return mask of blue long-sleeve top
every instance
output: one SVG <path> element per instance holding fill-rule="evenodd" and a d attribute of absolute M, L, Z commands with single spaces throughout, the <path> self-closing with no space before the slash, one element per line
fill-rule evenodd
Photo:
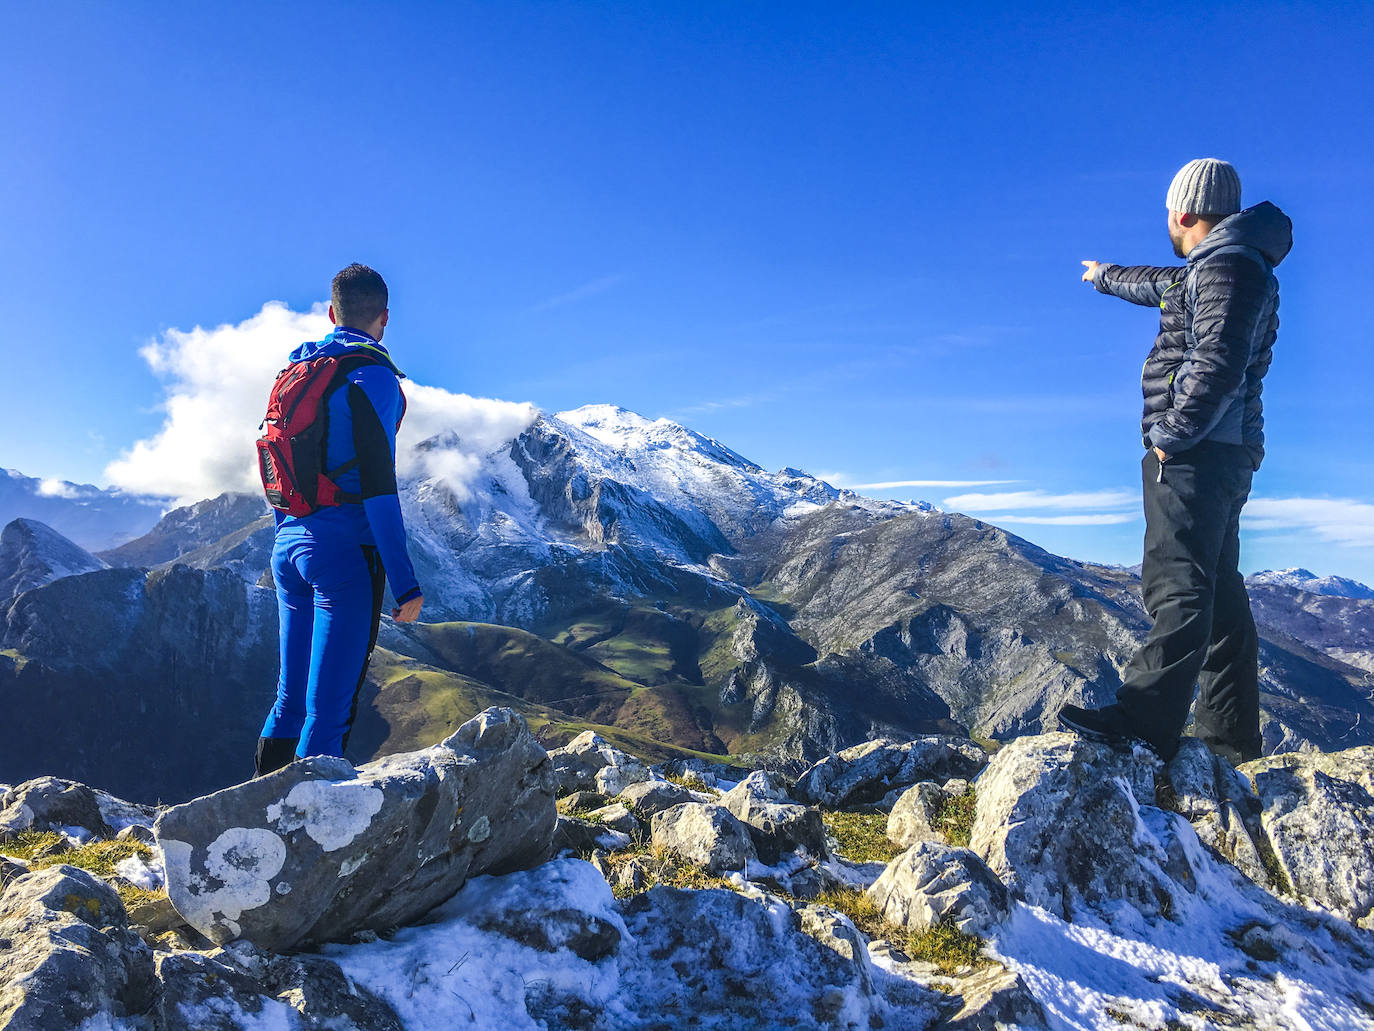
<path fill-rule="evenodd" d="M 399 605 L 422 594 L 406 546 L 406 535 L 397 490 L 395 470 L 395 438 L 405 407 L 398 379 L 403 378 L 386 349 L 368 334 L 348 327 L 339 327 L 324 340 L 301 344 L 290 356 L 290 362 L 304 362 L 323 357 L 365 353 L 376 360 L 352 370 L 326 400 L 328 412 L 325 469 L 334 470 L 357 459 L 357 464 L 334 478 L 343 493 L 362 497 L 362 503 L 330 506 L 304 517 L 291 517 L 275 511 L 278 537 L 290 535 L 338 538 L 377 548 L 394 598 Z"/>

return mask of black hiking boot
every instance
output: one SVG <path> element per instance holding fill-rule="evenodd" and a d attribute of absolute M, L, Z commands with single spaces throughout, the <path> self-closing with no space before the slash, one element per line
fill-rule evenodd
<path fill-rule="evenodd" d="M 1125 711 L 1117 704 L 1111 704 L 1099 709 L 1089 709 L 1073 705 L 1063 705 L 1057 717 L 1060 726 L 1084 739 L 1107 745 L 1117 750 L 1130 750 L 1135 744 L 1143 744 L 1167 763 L 1177 751 L 1178 745 L 1176 741 L 1171 748 L 1164 748 L 1141 736 L 1133 730 Z"/>
<path fill-rule="evenodd" d="M 288 765 L 295 760 L 298 739 L 276 738 L 260 738 L 258 742 L 255 758 L 255 778 L 264 776 Z"/>

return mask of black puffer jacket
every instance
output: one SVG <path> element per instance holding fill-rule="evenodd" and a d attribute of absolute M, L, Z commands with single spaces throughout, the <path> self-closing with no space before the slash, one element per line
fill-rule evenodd
<path fill-rule="evenodd" d="M 1269 367 L 1278 325 L 1278 285 L 1273 271 L 1293 246 L 1291 220 L 1273 204 L 1265 202 L 1224 219 L 1190 253 L 1183 267 L 1145 267 L 1099 266 L 1093 281 L 1099 291 L 1161 310 L 1160 330 L 1141 375 L 1145 402 L 1142 429 L 1144 445 L 1175 455 L 1205 440 L 1246 446 L 1257 470 L 1264 454 L 1262 380 Z"/>

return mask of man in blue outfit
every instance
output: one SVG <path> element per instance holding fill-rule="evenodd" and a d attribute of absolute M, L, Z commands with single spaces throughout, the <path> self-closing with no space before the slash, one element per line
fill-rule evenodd
<path fill-rule="evenodd" d="M 380 342 L 389 318 L 387 285 L 376 271 L 355 262 L 334 277 L 329 315 L 336 328 L 325 340 L 302 344 L 289 357 L 293 364 L 330 356 L 356 358 L 341 382 L 322 402 L 327 409 L 324 469 L 330 470 L 346 501 L 297 518 L 276 511 L 277 529 L 271 564 L 279 603 L 281 669 L 275 704 L 268 715 L 256 751 L 256 772 L 260 777 L 307 755 L 342 755 L 356 712 L 357 699 L 377 636 L 386 580 L 398 605 L 391 613 L 399 623 L 417 620 L 424 600 L 408 555 L 395 475 L 395 436 L 405 410 L 399 379 L 403 377 Z"/>

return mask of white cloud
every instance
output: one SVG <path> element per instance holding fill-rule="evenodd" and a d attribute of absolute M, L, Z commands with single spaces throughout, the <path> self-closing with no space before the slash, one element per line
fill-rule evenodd
<path fill-rule="evenodd" d="M 969 493 L 946 498 L 944 502 L 945 507 L 966 512 L 978 512 L 1008 510 L 1073 509 L 1104 509 L 1134 507 L 1139 504 L 1139 495 L 1128 491 L 1116 490 L 1054 494 L 1039 490 L 993 493 Z"/>
<path fill-rule="evenodd" d="M 1113 525 L 1134 522 L 1138 517 L 1132 514 L 1116 513 L 1099 513 L 1055 516 L 1029 516 L 1012 513 L 980 514 L 976 517 L 985 522 L 999 525 L 1004 523 L 1061 526 Z"/>
<path fill-rule="evenodd" d="M 850 490 L 886 490 L 911 487 L 936 488 L 955 488 L 1011 484 L 1019 481 L 1011 480 L 943 480 L 929 479 L 925 480 L 915 479 L 856 484 L 844 484 Z"/>
<path fill-rule="evenodd" d="M 462 502 L 471 495 L 469 485 L 482 466 L 482 459 L 514 438 L 531 425 L 539 414 L 534 405 L 473 397 L 407 381 L 405 388 L 408 403 L 407 412 L 398 440 L 398 472 L 404 476 L 424 476 L 443 479 Z M 457 435 L 457 446 L 418 451 L 414 446 L 444 431 Z"/>
<path fill-rule="evenodd" d="M 41 480 L 38 489 L 38 493 L 43 496 L 50 497 L 57 497 L 65 499 L 76 499 L 83 496 L 82 492 L 72 483 L 52 478 Z"/>
<path fill-rule="evenodd" d="M 974 514 L 983 521 L 995 524 L 1019 524 L 1049 526 L 1092 526 L 1117 525 L 1132 522 L 1139 518 L 1135 511 L 1111 511 L 1115 509 L 1136 509 L 1139 504 L 1138 494 L 1122 490 L 1109 490 L 1055 494 L 1040 490 L 961 494 L 946 498 L 943 504 L 945 508 Z M 1064 514 L 1030 514 L 1057 510 Z"/>
<path fill-rule="evenodd" d="M 1306 534 L 1314 534 L 1321 540 L 1347 546 L 1374 546 L 1374 504 L 1347 499 L 1298 498 L 1280 499 L 1252 498 L 1243 511 L 1243 527 L 1248 531 L 1300 531 Z"/>
<path fill-rule="evenodd" d="M 113 485 L 138 493 L 175 497 L 183 503 L 214 496 L 224 491 L 260 491 L 254 445 L 272 382 L 292 349 L 302 342 L 322 338 L 331 328 L 323 303 L 306 312 L 295 312 L 280 302 L 268 302 L 257 315 L 235 325 L 168 331 L 139 352 L 166 385 L 164 424 L 155 436 L 138 442 L 105 470 Z M 446 429 L 459 435 L 460 449 L 444 451 L 443 469 L 423 469 L 452 479 L 455 489 L 476 470 L 480 457 L 522 431 L 538 415 L 533 406 L 475 398 L 405 381 L 409 405 L 399 442 L 401 471 L 418 468 L 414 444 Z"/>

